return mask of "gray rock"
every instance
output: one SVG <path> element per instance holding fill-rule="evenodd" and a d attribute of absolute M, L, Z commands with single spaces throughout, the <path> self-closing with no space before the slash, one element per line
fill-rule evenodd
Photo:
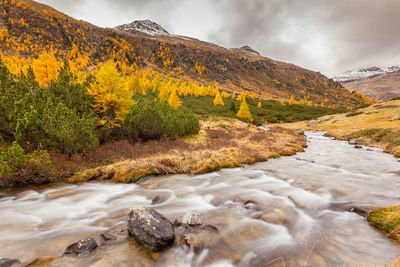
<path fill-rule="evenodd" d="M 187 213 L 183 216 L 183 223 L 189 225 L 193 226 L 194 225 L 200 225 L 201 223 L 200 214 L 196 211 L 191 211 Z"/>
<path fill-rule="evenodd" d="M 354 148 L 357 149 L 362 149 L 362 146 L 358 145 L 355 145 Z"/>
<path fill-rule="evenodd" d="M 85 238 L 87 239 L 83 239 L 76 243 L 74 243 L 68 246 L 64 253 L 66 255 L 72 254 L 76 254 L 79 257 L 85 257 L 90 255 L 94 253 L 98 246 L 97 242 L 92 238 Z"/>
<path fill-rule="evenodd" d="M 161 202 L 161 199 L 159 195 L 155 196 L 152 200 L 152 203 L 150 204 L 155 205 Z"/>
<path fill-rule="evenodd" d="M 20 264 L 20 260 L 16 259 L 3 258 L 1 259 L 0 260 L 0 267 L 9 267 L 13 266 L 17 264 Z"/>
<path fill-rule="evenodd" d="M 395 115 L 392 119 L 392 121 L 400 120 L 400 113 L 399 115 Z"/>
<path fill-rule="evenodd" d="M 352 139 L 348 141 L 350 145 L 357 145 L 365 140 L 363 139 Z"/>
<path fill-rule="evenodd" d="M 315 120 L 312 120 L 308 122 L 308 126 L 310 126 L 311 127 L 316 125 L 319 124 L 319 121 Z"/>
<path fill-rule="evenodd" d="M 330 116 L 328 116 L 324 118 L 324 121 L 328 121 L 332 119 L 332 117 Z"/>
<path fill-rule="evenodd" d="M 171 222 L 165 217 L 161 214 L 155 210 L 151 208 L 142 208 L 138 209 L 135 209 L 130 212 L 128 218 L 128 229 L 129 233 L 133 235 L 141 244 L 155 252 L 158 252 L 167 247 L 173 244 L 175 237 L 175 233 L 174 228 Z"/>
<path fill-rule="evenodd" d="M 348 211 L 353 212 L 363 217 L 367 217 L 367 215 L 375 209 L 375 207 L 369 206 L 359 206 L 357 207 L 350 207 L 348 210 Z"/>

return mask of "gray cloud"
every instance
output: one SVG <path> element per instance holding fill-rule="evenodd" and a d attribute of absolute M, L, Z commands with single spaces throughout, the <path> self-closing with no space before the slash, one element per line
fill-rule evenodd
<path fill-rule="evenodd" d="M 355 67 L 392 64 L 400 64 L 400 17 L 398 13 L 400 9 L 400 1 L 396 0 L 376 1 L 372 0 L 210 0 L 73 0 L 68 2 L 61 0 L 40 0 L 77 18 L 86 20 L 100 26 L 114 26 L 135 20 L 148 18 L 162 25 L 171 33 L 188 35 L 229 47 L 238 47 L 246 44 L 251 46 L 267 57 L 292 63 L 330 75 L 342 72 Z"/>

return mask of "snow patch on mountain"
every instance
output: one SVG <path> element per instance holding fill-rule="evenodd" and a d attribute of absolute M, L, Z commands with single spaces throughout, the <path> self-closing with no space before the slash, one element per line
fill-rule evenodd
<path fill-rule="evenodd" d="M 149 20 L 138 20 L 128 24 L 125 24 L 115 27 L 116 29 L 124 31 L 130 31 L 132 30 L 141 32 L 150 35 L 154 36 L 155 35 L 169 35 L 169 34 L 163 27 L 156 23 Z"/>
<path fill-rule="evenodd" d="M 400 71 L 400 65 L 395 65 L 393 66 L 383 66 L 366 68 L 362 68 L 345 72 L 345 73 L 332 77 L 333 80 L 344 83 L 353 81 L 358 80 L 364 78 L 372 77 L 378 75 L 395 72 Z"/>

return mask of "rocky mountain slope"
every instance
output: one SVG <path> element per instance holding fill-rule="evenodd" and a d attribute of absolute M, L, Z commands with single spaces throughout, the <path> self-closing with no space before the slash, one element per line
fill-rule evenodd
<path fill-rule="evenodd" d="M 60 57 L 66 56 L 76 46 L 81 53 L 89 56 L 93 66 L 110 58 L 116 61 L 154 69 L 163 73 L 189 80 L 194 80 L 205 85 L 214 84 L 225 90 L 232 92 L 238 92 L 244 90 L 257 93 L 265 98 L 283 99 L 287 100 L 292 96 L 298 100 L 306 98 L 316 104 L 324 103 L 333 104 L 337 106 L 357 106 L 365 102 L 361 95 L 347 91 L 338 83 L 317 72 L 310 71 L 294 65 L 273 60 L 262 56 L 249 47 L 243 47 L 239 49 L 227 49 L 214 44 L 183 36 L 170 35 L 160 26 L 146 20 L 120 26 L 115 29 L 98 27 L 86 22 L 76 20 L 50 7 L 31 0 L 4 0 L 0 5 L 0 11 L 2 15 L 0 19 L 0 47 L 3 53 L 24 56 L 36 56 L 43 51 L 52 51 Z"/>
<path fill-rule="evenodd" d="M 393 66 L 386 66 L 378 67 L 362 68 L 348 71 L 342 74 L 336 75 L 338 76 L 333 77 L 333 80 L 343 83 L 347 83 L 366 78 L 375 77 L 375 76 L 394 72 L 400 71 L 400 66 L 395 65 Z"/>
<path fill-rule="evenodd" d="M 163 27 L 156 23 L 149 20 L 138 20 L 128 24 L 125 24 L 115 27 L 115 29 L 130 32 L 136 33 L 139 32 L 144 33 L 150 35 L 169 35 L 169 34 Z"/>
<path fill-rule="evenodd" d="M 391 66 L 389 67 L 374 67 L 370 68 L 351 71 L 345 73 L 334 78 L 337 81 L 341 82 L 348 90 L 352 91 L 356 91 L 377 101 L 387 101 L 399 96 L 400 96 L 400 66 Z"/>

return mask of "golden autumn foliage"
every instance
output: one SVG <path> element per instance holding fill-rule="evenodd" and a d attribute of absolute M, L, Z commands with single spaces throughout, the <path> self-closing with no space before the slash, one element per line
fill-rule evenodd
<path fill-rule="evenodd" d="M 182 104 L 182 102 L 179 98 L 175 89 L 173 89 L 168 99 L 168 104 L 173 107 L 173 108 L 177 110 Z"/>
<path fill-rule="evenodd" d="M 260 108 L 262 107 L 262 103 L 260 102 L 258 102 L 257 107 Z"/>
<path fill-rule="evenodd" d="M 117 70 L 115 64 L 112 62 L 107 62 L 101 66 L 96 75 L 96 80 L 88 90 L 88 94 L 94 99 L 94 107 L 101 116 L 101 124 L 111 128 L 113 127 L 120 126 L 124 119 L 129 109 L 134 103 L 132 99 L 133 94 L 128 88 L 126 81 Z"/>
<path fill-rule="evenodd" d="M 221 95 L 218 90 L 217 90 L 214 101 L 213 102 L 214 106 L 218 106 L 219 105 L 224 106 L 224 103 L 222 98 Z"/>
<path fill-rule="evenodd" d="M 253 119 L 250 112 L 245 98 L 243 98 L 243 100 L 241 104 L 240 108 L 237 114 L 237 117 L 240 118 L 247 120 L 251 122 L 253 121 Z"/>
<path fill-rule="evenodd" d="M 290 105 L 296 104 L 296 102 L 293 96 L 292 95 L 288 103 Z"/>
<path fill-rule="evenodd" d="M 37 82 L 38 82 L 39 86 L 45 86 L 49 85 L 51 81 L 56 79 L 58 76 L 58 74 L 61 64 L 54 55 L 54 54 L 52 50 L 49 52 L 44 52 L 40 54 L 38 58 L 33 60 L 32 67 Z"/>

